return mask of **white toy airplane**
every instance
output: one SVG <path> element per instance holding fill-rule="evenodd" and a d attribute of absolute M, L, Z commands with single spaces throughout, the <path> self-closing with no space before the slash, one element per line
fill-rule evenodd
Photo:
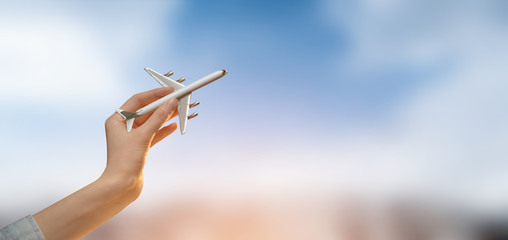
<path fill-rule="evenodd" d="M 176 81 L 168 78 L 175 73 L 171 71 L 163 75 L 149 68 L 144 68 L 148 73 L 164 87 L 173 87 L 175 91 L 149 104 L 133 113 L 119 109 L 115 110 L 126 120 L 127 127 L 127 131 L 131 132 L 134 121 L 135 118 L 144 115 L 153 111 L 162 104 L 172 98 L 176 98 L 178 101 L 178 105 L 177 109 L 178 111 L 180 129 L 182 136 L 186 131 L 187 120 L 197 116 L 197 112 L 187 116 L 190 108 L 197 106 L 200 102 L 198 101 L 190 104 L 191 93 L 196 90 L 222 77 L 228 73 L 227 69 L 214 72 L 186 86 L 180 83 L 186 80 L 185 78 L 181 78 Z"/>

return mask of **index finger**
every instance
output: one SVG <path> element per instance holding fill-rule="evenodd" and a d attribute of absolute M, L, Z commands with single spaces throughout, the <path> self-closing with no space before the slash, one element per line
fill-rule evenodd
<path fill-rule="evenodd" d="M 172 87 L 161 87 L 163 88 L 159 88 L 140 93 L 134 95 L 125 102 L 120 108 L 125 111 L 133 112 L 151 103 L 156 100 L 165 96 L 174 91 Z"/>
<path fill-rule="evenodd" d="M 140 93 L 134 95 L 125 102 L 125 103 L 119 108 L 125 111 L 131 112 L 135 112 L 136 111 L 142 107 L 147 105 L 152 102 L 169 94 L 175 90 L 171 87 L 161 87 L 163 88 L 158 88 L 144 92 Z M 118 116 L 119 121 L 124 119 L 120 116 Z M 118 114 L 113 114 L 116 115 Z"/>

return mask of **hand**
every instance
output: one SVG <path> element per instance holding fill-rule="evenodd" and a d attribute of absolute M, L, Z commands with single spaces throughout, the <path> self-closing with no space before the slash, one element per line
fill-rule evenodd
<path fill-rule="evenodd" d="M 173 123 L 161 129 L 163 124 L 178 114 L 176 110 L 177 103 L 176 99 L 171 99 L 158 107 L 153 113 L 136 118 L 131 132 L 127 132 L 126 127 L 126 122 L 123 117 L 116 113 L 107 119 L 105 123 L 107 143 L 107 166 L 103 175 L 110 175 L 119 176 L 128 180 L 134 179 L 142 184 L 142 171 L 145 164 L 147 153 L 150 148 L 176 130 L 177 124 Z M 141 93 L 134 95 L 121 106 L 122 110 L 133 112 L 166 95 L 174 91 L 172 87 L 164 87 Z"/>
<path fill-rule="evenodd" d="M 46 240 L 81 239 L 127 206 L 139 196 L 143 184 L 142 171 L 145 163 L 148 150 L 155 144 L 176 130 L 176 122 L 161 129 L 162 125 L 177 114 L 176 108 L 177 104 L 176 99 L 171 99 L 160 106 L 152 113 L 136 118 L 131 133 L 127 132 L 125 120 L 119 114 L 115 113 L 106 120 L 107 154 L 107 168 L 99 179 L 34 215 L 34 217 Z M 120 109 L 132 112 L 172 92 L 173 88 L 165 87 L 134 95 Z"/>

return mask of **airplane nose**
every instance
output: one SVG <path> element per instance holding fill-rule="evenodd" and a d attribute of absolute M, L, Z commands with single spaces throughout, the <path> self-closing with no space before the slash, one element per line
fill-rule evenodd
<path fill-rule="evenodd" d="M 224 70 L 223 68 L 222 72 L 222 76 L 226 75 L 228 72 L 228 70 Z"/>

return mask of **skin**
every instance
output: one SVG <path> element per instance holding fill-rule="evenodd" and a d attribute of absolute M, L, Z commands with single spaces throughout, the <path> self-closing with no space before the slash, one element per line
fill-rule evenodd
<path fill-rule="evenodd" d="M 162 128 L 163 124 L 177 115 L 176 107 L 177 103 L 176 99 L 171 99 L 158 107 L 153 113 L 136 118 L 132 132 L 127 133 L 125 120 L 119 114 L 115 113 L 106 120 L 105 124 L 107 143 L 107 165 L 101 176 L 95 181 L 83 188 L 34 215 L 34 218 L 39 226 L 46 240 L 75 239 L 80 239 L 101 225 L 139 197 L 143 186 L 143 170 L 149 149 L 176 130 L 178 124 L 174 123 Z M 120 109 L 132 112 L 172 92 L 173 88 L 165 87 L 133 95 Z"/>

